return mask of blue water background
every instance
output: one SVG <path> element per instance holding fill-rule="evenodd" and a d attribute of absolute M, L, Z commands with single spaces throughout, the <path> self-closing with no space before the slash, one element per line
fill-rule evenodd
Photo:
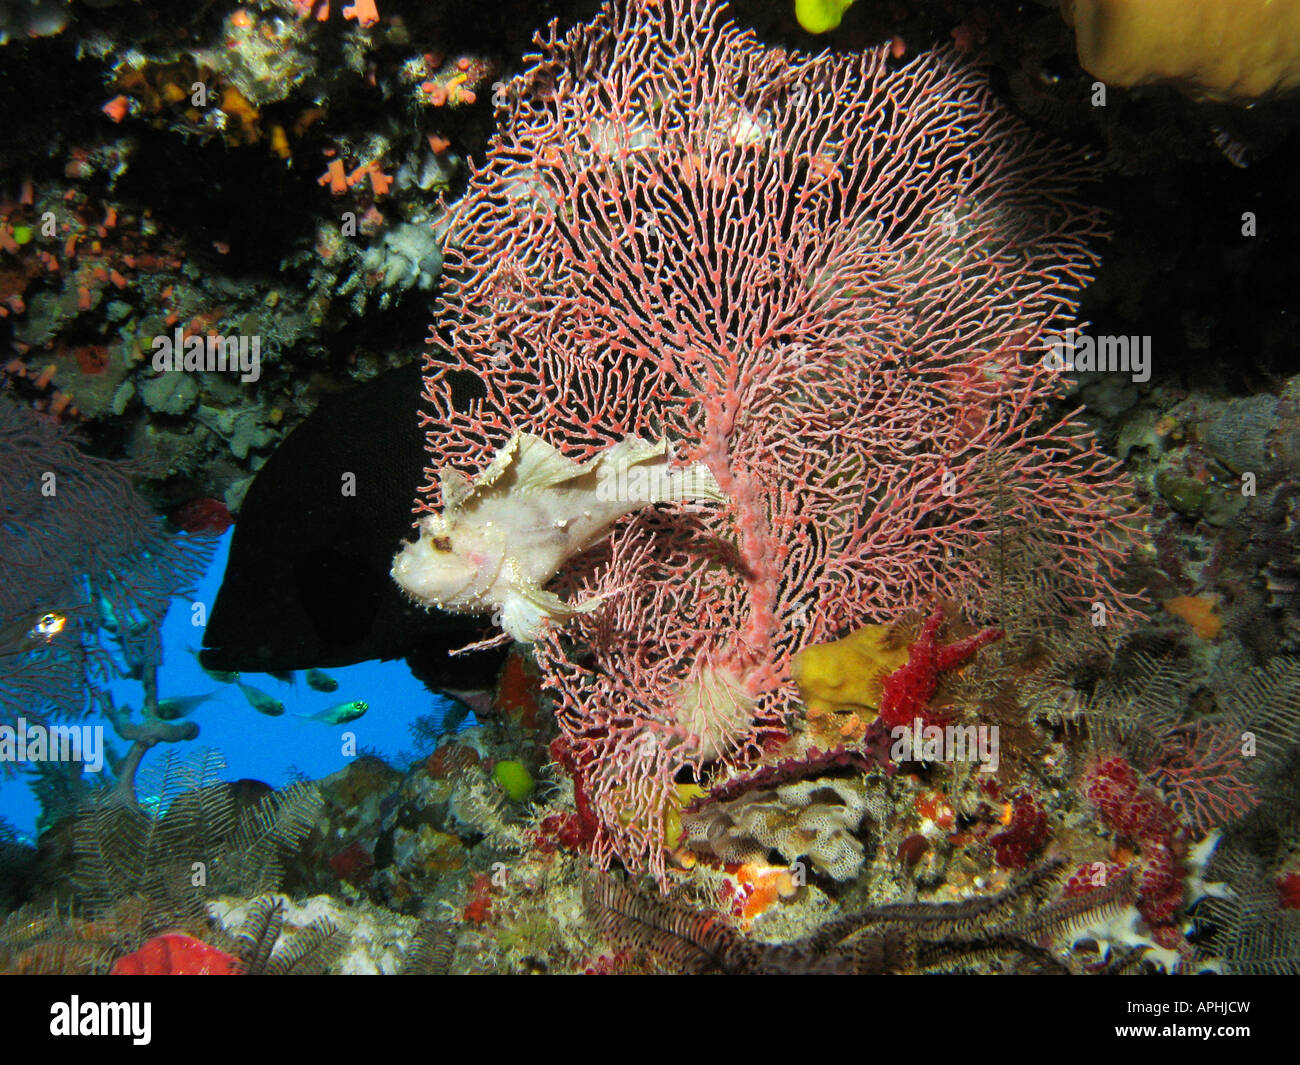
<path fill-rule="evenodd" d="M 265 674 L 245 674 L 239 679 L 283 702 L 287 714 L 275 719 L 254 711 L 236 685 L 213 682 L 185 648 L 200 649 L 203 631 L 192 624 L 192 603 L 201 601 L 210 613 L 226 566 L 232 532 L 227 531 L 194 596 L 173 599 L 162 628 L 164 661 L 158 675 L 160 699 L 214 692 L 188 719 L 200 724 L 200 737 L 189 743 L 156 745 L 144 758 L 142 772 L 168 750 L 184 754 L 211 748 L 221 751 L 228 766 L 223 775 L 226 780 L 255 779 L 279 788 L 290 781 L 293 768 L 315 780 L 343 768 L 352 758 L 343 751 L 345 733 L 354 733 L 356 750 L 373 749 L 390 758 L 415 746 L 409 727 L 418 716 L 442 717 L 452 704 L 429 691 L 411 673 L 404 660 L 368 662 L 324 671 L 340 683 L 335 693 L 315 692 L 306 685 L 304 672 L 294 674 L 295 684 L 284 684 Z M 39 807 L 22 773 L 0 778 L 0 815 L 22 834 L 33 834 Z M 307 715 L 356 698 L 367 701 L 370 710 L 360 719 L 339 727 L 293 716 Z M 137 721 L 144 696 L 141 683 L 120 680 L 111 687 L 116 703 L 133 707 Z M 123 755 L 130 746 L 104 724 L 104 739 Z M 92 715 L 79 724 L 101 724 L 99 715 Z"/>

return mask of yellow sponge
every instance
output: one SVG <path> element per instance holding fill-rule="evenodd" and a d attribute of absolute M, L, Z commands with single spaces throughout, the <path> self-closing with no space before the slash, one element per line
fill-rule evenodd
<path fill-rule="evenodd" d="M 1168 82 L 1194 94 L 1222 100 L 1248 100 L 1300 87 L 1300 0 L 1061 0 L 1063 14 L 1075 29 L 1079 61 L 1086 70 L 1107 84 L 1127 87 Z"/>
<path fill-rule="evenodd" d="M 909 645 L 891 625 L 868 625 L 836 641 L 804 647 L 792 660 L 792 676 L 810 716 L 814 717 L 840 710 L 865 712 L 864 721 L 873 720 L 883 695 L 882 679 L 908 661 Z"/>

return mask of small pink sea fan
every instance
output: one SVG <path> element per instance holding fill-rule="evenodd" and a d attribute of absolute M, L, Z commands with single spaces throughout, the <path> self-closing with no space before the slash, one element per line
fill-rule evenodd
<path fill-rule="evenodd" d="M 455 213 L 447 255 L 449 284 L 425 369 L 430 477 L 417 510 L 439 508 L 438 470 L 477 475 L 516 429 L 535 434 L 582 463 L 630 435 L 670 441 L 680 463 L 705 462 L 729 502 L 660 506 L 622 519 L 605 540 L 570 562 L 551 587 L 573 602 L 603 596 L 601 606 L 544 635 L 536 652 L 597 820 L 596 856 L 663 873 L 663 844 L 678 782 L 753 759 L 798 706 L 787 666 L 798 648 L 946 595 L 970 604 L 981 573 L 978 555 L 1003 528 L 1036 530 L 1079 604 L 1099 599 L 1121 614 L 1127 607 L 1111 580 L 1125 546 L 1131 501 L 1082 426 L 1040 423 L 1058 382 L 1041 357 L 1096 261 L 1088 246 L 1100 222 L 1070 198 L 1069 184 L 1087 171 L 1075 155 L 1041 146 L 1017 130 L 976 79 L 945 51 L 894 62 L 885 48 L 860 56 L 805 56 L 765 47 L 721 18 L 719 5 L 686 0 L 617 4 L 561 39 L 553 26 L 532 66 L 498 92 L 500 132 Z M 464 371 L 478 379 L 480 398 L 457 405 Z"/>

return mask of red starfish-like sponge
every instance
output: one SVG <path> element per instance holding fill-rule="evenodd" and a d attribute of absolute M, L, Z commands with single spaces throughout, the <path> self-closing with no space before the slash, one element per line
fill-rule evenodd
<path fill-rule="evenodd" d="M 939 645 L 937 635 L 943 620 L 942 611 L 937 608 L 925 622 L 916 640 L 910 645 L 908 661 L 882 680 L 883 695 L 879 716 L 880 721 L 888 728 L 910 725 L 920 716 L 925 724 L 931 723 L 924 713 L 935 692 L 939 673 L 959 665 L 983 646 L 1002 638 L 1004 631 L 998 628 L 989 628 L 948 645 Z"/>

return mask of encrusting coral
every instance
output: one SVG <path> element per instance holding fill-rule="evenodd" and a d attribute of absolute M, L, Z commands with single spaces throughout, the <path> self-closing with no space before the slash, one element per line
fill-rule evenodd
<path fill-rule="evenodd" d="M 806 857 L 816 871 L 843 883 L 860 873 L 864 859 L 864 847 L 855 834 L 866 816 L 880 822 L 888 810 L 887 801 L 861 780 L 825 777 L 751 791 L 731 801 L 706 803 L 682 814 L 685 843 L 698 852 L 710 853 L 727 862 L 762 862 L 773 850 L 790 864 Z"/>

